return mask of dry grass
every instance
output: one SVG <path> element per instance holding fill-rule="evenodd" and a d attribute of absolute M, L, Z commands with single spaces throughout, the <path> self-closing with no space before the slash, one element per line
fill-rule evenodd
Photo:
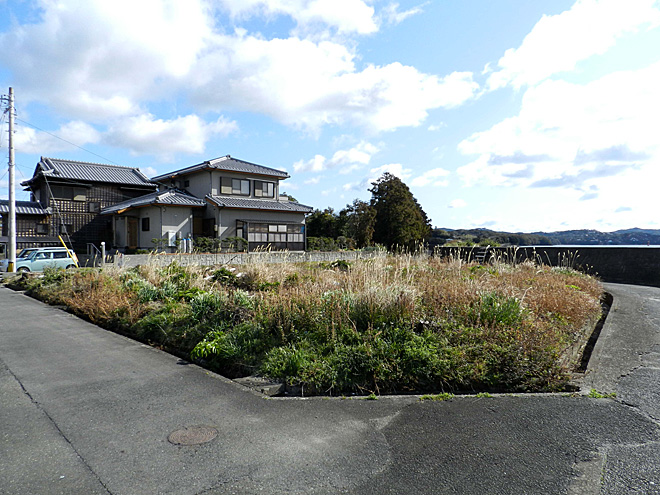
<path fill-rule="evenodd" d="M 50 272 L 32 284 L 31 290 L 41 298 L 66 305 L 95 323 L 132 333 L 141 338 L 185 353 L 195 348 L 194 355 L 216 369 L 234 375 L 258 372 L 301 385 L 318 393 L 357 391 L 520 390 L 554 390 L 562 387 L 569 376 L 561 355 L 581 337 L 580 329 L 595 322 L 600 313 L 599 298 L 603 289 L 597 280 L 566 268 L 554 269 L 528 262 L 512 265 L 499 260 L 491 264 L 466 263 L 458 259 L 443 260 L 424 255 L 402 254 L 349 263 L 268 263 L 258 260 L 217 273 L 217 267 L 144 266 L 129 270 L 81 270 L 68 273 Z"/>

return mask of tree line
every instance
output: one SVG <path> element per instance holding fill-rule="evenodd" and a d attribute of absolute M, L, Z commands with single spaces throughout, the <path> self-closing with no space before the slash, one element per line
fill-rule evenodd
<path fill-rule="evenodd" d="M 308 244 L 309 249 L 322 249 L 331 242 L 343 248 L 363 248 L 379 244 L 390 250 L 399 249 L 413 250 L 431 236 L 430 220 L 411 192 L 407 185 L 394 175 L 386 173 L 372 183 L 370 202 L 357 199 L 338 212 L 329 207 L 323 210 L 314 210 L 306 219 Z"/>

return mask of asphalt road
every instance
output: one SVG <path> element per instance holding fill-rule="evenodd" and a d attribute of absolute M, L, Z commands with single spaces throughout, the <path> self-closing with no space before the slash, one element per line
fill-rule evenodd
<path fill-rule="evenodd" d="M 194 365 L 102 329 L 8 289 L 0 288 L 0 494 L 336 494 L 660 494 L 660 289 L 608 284 L 615 301 L 583 381 L 584 391 L 616 392 L 616 400 L 563 395 L 462 397 L 443 402 L 422 402 L 416 397 L 383 397 L 378 400 L 313 398 L 309 399 L 268 399 Z M 218 434 L 212 441 L 195 445 L 176 445 L 167 440 L 177 430 L 192 432 L 197 426 Z"/>

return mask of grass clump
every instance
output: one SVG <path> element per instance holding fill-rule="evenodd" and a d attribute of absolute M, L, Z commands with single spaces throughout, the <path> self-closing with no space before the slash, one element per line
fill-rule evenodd
<path fill-rule="evenodd" d="M 175 263 L 164 268 L 145 266 L 124 270 L 87 269 L 49 272 L 26 282 L 28 291 L 49 302 L 67 305 L 72 311 L 100 325 L 120 330 L 141 340 L 191 357 L 209 368 L 231 377 L 257 374 L 282 381 L 313 394 L 339 395 L 348 394 L 421 393 L 428 391 L 551 391 L 564 389 L 571 372 L 561 359 L 581 336 L 580 328 L 595 322 L 600 314 L 599 297 L 603 290 L 596 280 L 572 270 L 556 270 L 531 263 L 512 265 L 498 261 L 488 265 L 402 254 L 354 262 L 268 264 L 262 261 L 236 267 L 183 267 Z"/>
<path fill-rule="evenodd" d="M 422 395 L 420 398 L 421 401 L 446 401 L 450 400 L 454 398 L 454 394 L 448 393 L 441 393 L 437 394 L 430 394 Z"/>
<path fill-rule="evenodd" d="M 602 393 L 595 389 L 591 389 L 587 397 L 599 399 L 608 398 L 612 399 L 616 398 L 616 394 L 615 392 L 609 393 Z"/>

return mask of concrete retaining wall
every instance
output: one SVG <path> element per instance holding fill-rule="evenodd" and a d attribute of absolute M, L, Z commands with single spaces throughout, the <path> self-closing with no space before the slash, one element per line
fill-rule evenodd
<path fill-rule="evenodd" d="M 515 260 L 519 262 L 528 259 L 532 259 L 551 266 L 564 266 L 574 268 L 599 277 L 606 282 L 653 286 L 660 287 L 660 247 L 652 246 L 579 246 L 569 247 L 547 246 L 537 247 L 503 248 L 489 248 L 486 254 L 486 262 L 496 257 L 508 260 Z M 437 248 L 436 253 L 441 256 L 457 256 L 465 260 L 474 260 L 479 253 L 479 248 Z"/>
<path fill-rule="evenodd" d="M 205 266 L 225 264 L 239 264 L 260 262 L 269 263 L 294 262 L 331 262 L 337 260 L 353 261 L 359 259 L 369 259 L 383 254 L 372 252 L 347 251 L 349 252 L 285 252 L 241 253 L 195 254 L 169 254 L 147 255 L 115 255 L 113 261 L 107 264 L 115 266 L 132 267 L 139 265 L 146 265 L 165 266 L 175 261 L 183 266 L 194 265 Z"/>
<path fill-rule="evenodd" d="M 472 261 L 480 254 L 485 254 L 485 263 L 491 261 L 495 258 L 520 262 L 530 259 L 547 265 L 570 267 L 600 277 L 603 281 L 608 282 L 660 287 L 660 247 L 575 246 L 575 247 L 542 246 L 538 247 L 504 248 L 489 248 L 486 253 L 480 253 L 479 248 L 436 248 L 435 255 L 444 257 L 451 256 Z M 198 254 L 117 255 L 108 259 L 110 265 L 129 267 L 146 264 L 165 266 L 176 260 L 181 265 L 198 265 L 241 264 L 253 262 L 278 263 L 283 262 L 331 262 L 340 259 L 350 261 L 384 255 L 381 253 L 369 252 L 348 251 L 346 252 L 283 252 Z M 85 261 L 81 258 L 81 266 L 85 266 Z M 90 260 L 86 266 L 91 266 L 94 262 Z"/>

